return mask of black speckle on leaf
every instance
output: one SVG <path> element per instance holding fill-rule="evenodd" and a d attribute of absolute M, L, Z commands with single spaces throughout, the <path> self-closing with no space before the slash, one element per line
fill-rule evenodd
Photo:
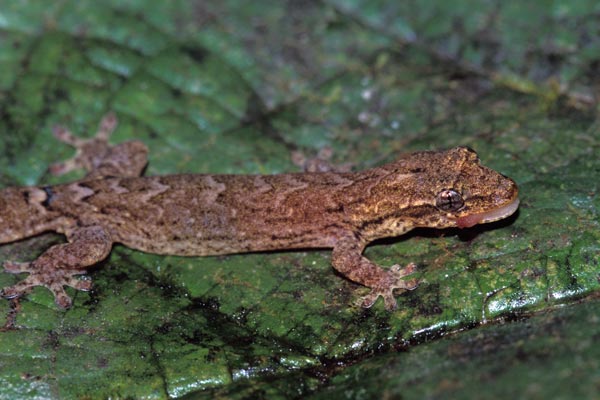
<path fill-rule="evenodd" d="M 203 62 L 207 54 L 207 52 L 205 49 L 198 47 L 185 46 L 182 50 L 186 54 L 191 57 L 194 61 L 199 63 Z"/>

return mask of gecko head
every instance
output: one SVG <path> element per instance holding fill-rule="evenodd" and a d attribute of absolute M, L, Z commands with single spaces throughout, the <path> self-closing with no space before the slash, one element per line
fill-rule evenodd
<path fill-rule="evenodd" d="M 481 164 L 478 156 L 475 151 L 467 147 L 458 147 L 442 152 L 415 153 L 416 157 L 421 159 L 419 163 L 427 162 L 429 171 L 425 192 L 421 194 L 424 208 L 431 213 L 424 220 L 424 226 L 441 228 L 452 227 L 467 228 L 478 224 L 496 221 L 511 216 L 518 208 L 519 204 L 517 184 L 513 180 Z"/>
<path fill-rule="evenodd" d="M 449 151 L 449 158 L 454 161 L 456 178 L 451 185 L 440 190 L 436 195 L 435 204 L 441 215 L 440 219 L 443 223 L 462 228 L 468 228 L 474 225 L 497 221 L 512 215 L 519 207 L 519 190 L 515 181 L 481 164 L 474 150 L 464 147 L 458 147 Z"/>
<path fill-rule="evenodd" d="M 403 155 L 397 161 L 380 167 L 387 173 L 378 183 L 364 210 L 368 210 L 371 221 L 379 221 L 379 226 L 373 230 L 371 237 L 379 237 L 402 233 L 414 227 L 445 228 L 454 227 L 465 228 L 502 219 L 514 213 L 519 205 L 517 185 L 513 180 L 493 170 L 482 165 L 475 151 L 466 147 L 457 147 L 446 151 L 420 152 Z"/>

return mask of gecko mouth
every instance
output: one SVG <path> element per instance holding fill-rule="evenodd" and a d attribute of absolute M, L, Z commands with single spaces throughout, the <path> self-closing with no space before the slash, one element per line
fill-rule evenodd
<path fill-rule="evenodd" d="M 461 228 L 466 228 L 471 227 L 477 224 L 484 223 L 494 222 L 507 217 L 511 215 L 518 209 L 519 205 L 519 200 L 520 199 L 516 198 L 509 203 L 505 205 L 495 209 L 481 213 L 467 215 L 456 220 L 457 226 Z"/>

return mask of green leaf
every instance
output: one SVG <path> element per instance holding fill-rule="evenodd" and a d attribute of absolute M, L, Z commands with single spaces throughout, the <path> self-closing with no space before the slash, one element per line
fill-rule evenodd
<path fill-rule="evenodd" d="M 352 305 L 367 290 L 333 273 L 329 251 L 317 250 L 191 258 L 145 254 L 116 245 L 109 258 L 90 271 L 95 289 L 88 293 L 70 291 L 75 305 L 68 311 L 57 310 L 49 291 L 39 287 L 21 301 L 15 317 L 9 301 L 0 301 L 0 313 L 14 319 L 14 329 L 0 332 L 0 398 L 170 398 L 174 397 L 283 398 L 342 396 L 347 398 L 481 396 L 559 397 L 592 396 L 597 383 L 586 371 L 596 371 L 594 301 L 599 291 L 600 239 L 600 135 L 594 89 L 598 84 L 597 2 L 444 2 L 338 1 L 306 2 L 168 1 L 33 1 L 0 3 L 0 186 L 54 184 L 82 177 L 82 171 L 55 179 L 46 172 L 49 164 L 68 158 L 74 151 L 52 139 L 51 127 L 61 123 L 83 138 L 92 136 L 103 114 L 113 109 L 120 120 L 112 142 L 140 139 L 150 147 L 149 175 L 183 172 L 216 173 L 276 173 L 296 170 L 289 154 L 297 149 L 312 157 L 326 145 L 334 150 L 333 163 L 351 162 L 358 170 L 390 161 L 402 152 L 467 145 L 477 150 L 484 163 L 518 181 L 522 203 L 516 217 L 462 231 L 421 230 L 368 247 L 367 257 L 385 266 L 417 262 L 421 286 L 398 297 L 398 311 L 386 312 L 381 301 L 367 311 Z M 30 261 L 63 237 L 50 233 L 0 247 L 0 260 Z M 22 278 L 1 272 L 0 288 Z"/>

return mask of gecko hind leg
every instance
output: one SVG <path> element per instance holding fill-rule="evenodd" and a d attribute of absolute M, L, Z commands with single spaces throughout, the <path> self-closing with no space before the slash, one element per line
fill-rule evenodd
<path fill-rule="evenodd" d="M 92 288 L 92 283 L 91 279 L 77 279 L 74 275 L 86 274 L 86 270 L 61 269 L 47 268 L 36 266 L 34 262 L 27 262 L 23 263 L 6 261 L 3 265 L 6 272 L 18 274 L 26 272 L 30 275 L 15 285 L 3 288 L 0 293 L 4 297 L 9 299 L 19 297 L 28 293 L 36 286 L 43 286 L 49 289 L 53 294 L 57 305 L 64 309 L 70 308 L 72 301 L 65 291 L 64 286 L 69 286 L 82 291 L 88 291 Z"/>
<path fill-rule="evenodd" d="M 87 139 L 77 138 L 67 128 L 59 126 L 53 128 L 53 133 L 56 139 L 75 148 L 76 152 L 73 158 L 50 165 L 50 172 L 54 175 L 62 175 L 73 170 L 82 168 L 86 170 L 88 179 L 107 176 L 124 177 L 131 177 L 140 176 L 147 163 L 148 148 L 140 141 L 132 141 L 121 143 L 117 145 L 109 145 L 108 140 L 117 125 L 117 119 L 115 114 L 111 112 L 102 117 L 98 130 L 94 137 Z"/>
<path fill-rule="evenodd" d="M 104 116 L 101 121 L 97 132 L 95 136 L 89 139 L 84 139 L 76 137 L 65 127 L 56 125 L 53 129 L 53 134 L 56 139 L 73 147 L 76 149 L 76 154 L 71 158 L 63 162 L 55 163 L 50 166 L 50 172 L 55 175 L 62 175 L 76 169 L 83 168 L 90 172 L 101 162 L 109 148 L 108 139 L 116 127 L 117 121 L 115 114 L 111 112 Z"/>

